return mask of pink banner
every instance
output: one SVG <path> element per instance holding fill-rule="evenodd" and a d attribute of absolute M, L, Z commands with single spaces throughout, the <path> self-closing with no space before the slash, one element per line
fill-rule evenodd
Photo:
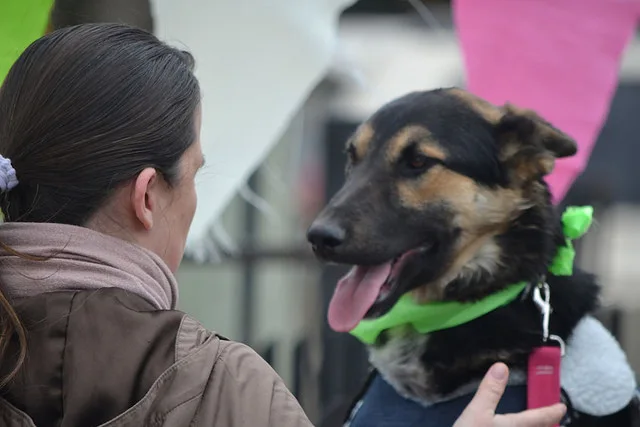
<path fill-rule="evenodd" d="M 558 161 L 555 170 L 548 178 L 555 200 L 560 201 L 576 178 L 584 169 L 601 128 L 607 116 L 611 99 L 616 89 L 621 58 L 627 44 L 633 35 L 640 12 L 640 0 L 454 0 L 454 18 L 465 61 L 468 90 L 499 105 L 508 101 L 522 107 L 533 109 L 550 122 L 576 139 L 580 149 L 577 156 Z"/>

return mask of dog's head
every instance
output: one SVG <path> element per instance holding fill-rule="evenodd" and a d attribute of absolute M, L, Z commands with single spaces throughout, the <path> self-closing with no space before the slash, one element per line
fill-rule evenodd
<path fill-rule="evenodd" d="M 357 129 L 345 146 L 348 157 L 346 182 L 313 223 L 308 232 L 308 238 L 317 256 L 326 261 L 355 266 L 338 284 L 329 311 L 329 320 L 334 330 L 349 331 L 363 318 L 382 315 L 392 307 L 400 296 L 411 291 L 419 301 L 478 298 L 509 284 L 508 280 L 522 280 L 513 264 L 525 262 L 526 257 L 538 259 L 544 264 L 550 256 L 541 246 L 554 247 L 546 239 L 552 210 L 550 196 L 542 178 L 553 170 L 555 159 L 574 155 L 577 148 L 574 141 L 532 112 L 508 105 L 496 107 L 460 89 L 443 89 L 431 91 L 411 93 L 384 106 Z M 519 223 L 521 236 L 505 238 Z M 513 249 L 519 238 L 529 239 L 518 243 L 528 248 Z M 523 212 L 534 212 L 527 221 L 523 221 Z M 540 242 L 533 237 L 532 232 L 538 232 Z"/>

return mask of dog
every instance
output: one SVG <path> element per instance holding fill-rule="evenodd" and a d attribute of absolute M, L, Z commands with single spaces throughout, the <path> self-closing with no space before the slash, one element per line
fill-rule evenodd
<path fill-rule="evenodd" d="M 315 255 L 322 261 L 354 266 L 337 286 L 327 314 L 330 327 L 339 332 L 350 332 L 362 321 L 383 317 L 404 297 L 420 304 L 439 302 L 476 303 L 517 283 L 527 283 L 526 289 L 513 300 L 463 324 L 422 334 L 407 324 L 383 330 L 368 347 L 373 373 L 349 414 L 347 424 L 356 427 L 451 426 L 471 398 L 481 378 L 493 363 L 501 360 L 512 368 L 511 381 L 497 412 L 517 412 L 527 409 L 527 371 L 529 355 L 545 341 L 541 312 L 532 299 L 533 289 L 543 283 L 550 294 L 549 330 L 566 348 L 562 363 L 562 399 L 569 409 L 563 425 L 576 427 L 597 426 L 639 426 L 640 414 L 634 374 L 617 342 L 591 314 L 598 308 L 599 286 L 594 276 L 576 268 L 567 276 L 548 272 L 559 248 L 567 245 L 561 214 L 553 204 L 544 177 L 552 171 L 556 160 L 574 155 L 578 149 L 573 139 L 532 111 L 510 105 L 496 106 L 456 87 L 410 93 L 384 105 L 356 129 L 346 144 L 346 182 L 318 215 L 306 233 Z"/>

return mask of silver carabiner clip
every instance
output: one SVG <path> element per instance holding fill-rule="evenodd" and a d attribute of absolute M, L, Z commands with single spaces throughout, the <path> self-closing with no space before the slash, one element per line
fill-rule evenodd
<path fill-rule="evenodd" d="M 550 291 L 549 286 L 546 282 L 544 283 L 539 283 L 533 290 L 533 301 L 536 305 L 540 311 L 542 316 L 542 320 L 543 342 L 547 342 L 549 338 L 549 325 L 551 309 L 550 300 Z"/>
<path fill-rule="evenodd" d="M 549 336 L 549 340 L 554 341 L 558 343 L 560 347 L 561 357 L 564 357 L 565 353 L 565 344 L 563 339 L 556 335 L 552 334 Z"/>
<path fill-rule="evenodd" d="M 561 351 L 561 356 L 565 356 L 565 343 L 558 335 L 550 335 L 549 331 L 550 315 L 552 311 L 550 300 L 550 289 L 548 284 L 545 282 L 543 283 L 539 283 L 533 290 L 533 300 L 540 311 L 542 316 L 542 320 L 543 342 L 545 343 L 550 340 L 558 343 Z"/>

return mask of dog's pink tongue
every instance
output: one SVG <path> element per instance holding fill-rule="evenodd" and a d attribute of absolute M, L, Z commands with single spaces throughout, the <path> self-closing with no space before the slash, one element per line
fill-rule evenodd
<path fill-rule="evenodd" d="M 338 332 L 349 332 L 363 319 L 367 312 L 374 303 L 391 271 L 391 262 L 377 266 L 368 267 L 356 266 L 344 277 L 338 283 L 328 309 L 328 321 L 331 328 Z"/>

